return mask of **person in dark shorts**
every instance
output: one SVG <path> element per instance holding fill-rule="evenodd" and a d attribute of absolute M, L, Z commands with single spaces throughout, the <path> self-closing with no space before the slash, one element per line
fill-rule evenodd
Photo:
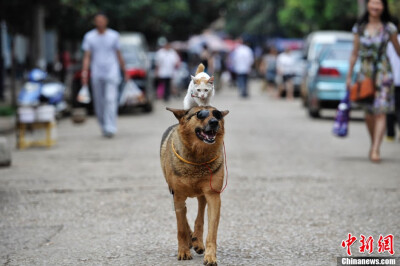
<path fill-rule="evenodd" d="M 294 72 L 293 67 L 295 63 L 295 61 L 291 53 L 291 49 L 290 48 L 286 48 L 284 52 L 280 54 L 279 55 L 277 59 L 277 71 L 278 75 L 282 77 L 282 81 L 279 85 L 279 94 L 277 95 L 282 95 L 283 92 L 286 88 L 286 93 L 287 99 L 292 100 L 294 97 L 294 86 L 293 82 Z"/>

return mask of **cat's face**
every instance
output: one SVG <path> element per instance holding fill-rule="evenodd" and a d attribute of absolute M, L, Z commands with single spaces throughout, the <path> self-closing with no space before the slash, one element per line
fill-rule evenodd
<path fill-rule="evenodd" d="M 191 76 L 192 79 L 194 84 L 193 94 L 202 99 L 206 99 L 211 95 L 212 91 L 214 88 L 213 82 L 214 80 L 214 76 L 213 76 L 208 79 L 204 78 L 204 77 L 196 79 L 195 77 Z"/>

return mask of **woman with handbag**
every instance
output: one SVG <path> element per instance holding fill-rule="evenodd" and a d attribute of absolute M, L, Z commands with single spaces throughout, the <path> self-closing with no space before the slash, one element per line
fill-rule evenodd
<path fill-rule="evenodd" d="M 391 18 L 388 7 L 387 0 L 368 0 L 367 9 L 365 13 L 354 26 L 352 30 L 355 36 L 353 51 L 350 60 L 350 69 L 347 78 L 347 88 L 350 89 L 350 99 L 360 104 L 365 111 L 365 117 L 366 123 L 371 140 L 371 145 L 369 157 L 372 162 L 380 162 L 380 148 L 385 131 L 386 125 L 386 114 L 394 112 L 394 90 L 392 72 L 386 53 L 386 47 L 389 41 L 392 42 L 397 54 L 400 56 L 400 46 L 397 37 L 397 29 L 395 25 L 390 22 Z M 352 86 L 352 74 L 354 66 L 358 58 L 360 58 L 361 65 L 356 84 Z"/>

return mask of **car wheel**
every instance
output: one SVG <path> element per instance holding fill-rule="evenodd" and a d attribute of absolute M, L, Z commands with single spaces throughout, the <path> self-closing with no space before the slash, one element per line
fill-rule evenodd
<path fill-rule="evenodd" d="M 314 102 L 315 103 L 312 103 L 310 97 L 308 97 L 307 102 L 306 100 L 307 104 L 308 113 L 311 118 L 319 118 L 320 116 L 320 108 L 318 107 L 319 105 Z"/>
<path fill-rule="evenodd" d="M 301 99 L 302 105 L 303 107 L 307 108 L 308 106 L 307 96 L 302 93 L 301 95 Z"/>
<path fill-rule="evenodd" d="M 143 108 L 143 112 L 147 113 L 151 113 L 153 111 L 153 107 L 152 103 L 149 102 L 145 104 Z"/>
<path fill-rule="evenodd" d="M 309 116 L 312 118 L 319 118 L 320 116 L 320 110 L 316 109 L 308 109 Z"/>

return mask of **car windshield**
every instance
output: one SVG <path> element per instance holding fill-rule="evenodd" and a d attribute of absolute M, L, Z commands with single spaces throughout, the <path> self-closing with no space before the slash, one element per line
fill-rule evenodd
<path fill-rule="evenodd" d="M 326 47 L 322 54 L 321 59 L 326 60 L 349 60 L 352 50 L 352 44 L 350 43 L 337 43 L 339 44 L 330 45 Z"/>
<path fill-rule="evenodd" d="M 126 64 L 128 65 L 126 66 L 136 66 L 143 65 L 144 63 L 143 56 L 141 56 L 138 47 L 137 47 L 130 45 L 122 45 L 121 47 L 121 51 Z"/>

